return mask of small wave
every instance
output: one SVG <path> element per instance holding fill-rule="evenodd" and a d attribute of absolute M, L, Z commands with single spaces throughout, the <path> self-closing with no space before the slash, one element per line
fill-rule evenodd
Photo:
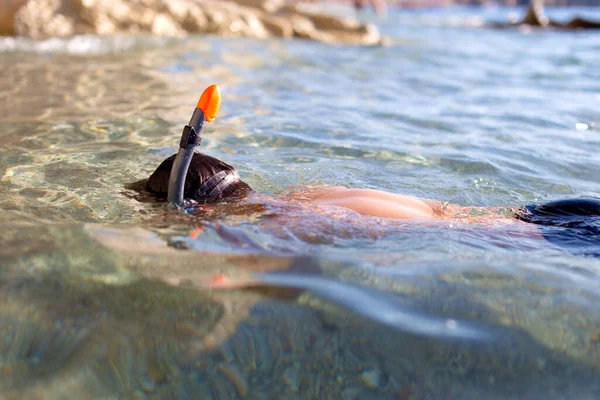
<path fill-rule="evenodd" d="M 95 55 L 116 53 L 120 53 L 134 49 L 144 49 L 149 48 L 162 47 L 172 43 L 176 39 L 163 37 L 145 36 L 123 36 L 125 35 L 111 36 L 80 35 L 67 38 L 50 38 L 43 40 L 37 40 L 21 37 L 0 37 L 0 52 L 55 53 L 62 53 L 78 55 Z"/>

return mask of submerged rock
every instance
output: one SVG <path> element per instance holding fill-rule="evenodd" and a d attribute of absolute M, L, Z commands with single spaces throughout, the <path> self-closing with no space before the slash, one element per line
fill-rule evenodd
<path fill-rule="evenodd" d="M 296 37 L 332 43 L 345 43 L 365 45 L 380 45 L 384 40 L 374 25 L 365 25 L 346 18 L 304 11 L 294 6 L 286 6 L 284 0 L 239 0 L 217 1 L 187 0 L 11 0 L 0 4 L 0 34 L 12 34 L 35 38 L 60 37 L 81 34 L 150 33 L 163 36 L 183 36 L 189 33 L 206 33 L 227 36 L 243 36 L 261 38 L 279 37 L 284 38 Z"/>

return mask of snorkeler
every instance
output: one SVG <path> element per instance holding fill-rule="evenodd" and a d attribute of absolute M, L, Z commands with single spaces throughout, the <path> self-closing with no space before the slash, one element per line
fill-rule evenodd
<path fill-rule="evenodd" d="M 298 198 L 323 210 L 344 209 L 361 215 L 391 219 L 417 220 L 424 221 L 448 219 L 469 223 L 516 223 L 523 222 L 539 225 L 542 235 L 551 243 L 575 253 L 600 256 L 600 199 L 584 198 L 561 200 L 539 205 L 531 205 L 502 213 L 500 209 L 488 207 L 467 207 L 426 199 L 371 189 L 349 188 L 337 186 L 308 187 Z M 211 156 L 195 151 L 201 140 L 201 133 L 204 123 L 215 119 L 220 103 L 220 93 L 217 85 L 212 85 L 202 95 L 188 125 L 184 128 L 178 153 L 164 160 L 146 182 L 147 188 L 156 195 L 167 196 L 168 201 L 180 207 L 187 207 L 202 204 L 243 200 L 254 192 L 249 185 L 242 181 L 234 167 Z"/>

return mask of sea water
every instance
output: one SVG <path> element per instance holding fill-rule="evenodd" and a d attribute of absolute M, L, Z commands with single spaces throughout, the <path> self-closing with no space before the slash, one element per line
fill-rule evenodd
<path fill-rule="evenodd" d="M 177 39 L 123 36 L 109 37 L 86 36 L 38 41 L 9 38 L 0 39 L 0 214 L 1 228 L 0 388 L 15 398 L 108 398 L 489 399 L 596 399 L 600 394 L 599 260 L 568 253 L 514 227 L 465 226 L 459 223 L 432 226 L 371 220 L 350 215 L 343 218 L 307 217 L 299 207 L 251 205 L 203 208 L 190 215 L 173 211 L 143 192 L 143 182 L 162 160 L 175 152 L 180 133 L 204 87 L 219 83 L 223 98 L 220 116 L 206 130 L 201 150 L 235 166 L 243 179 L 262 195 L 280 199 L 300 186 L 326 184 L 379 189 L 471 206 L 514 207 L 562 198 L 600 195 L 600 36 L 595 32 L 575 32 L 483 29 L 483 20 L 503 20 L 524 10 L 490 9 L 451 9 L 440 11 L 391 11 L 385 20 L 373 20 L 392 41 L 386 48 L 331 45 L 299 40 L 227 39 L 205 36 Z M 236 277 L 262 277 L 266 286 L 257 290 L 211 290 L 203 286 L 215 273 Z M 565 20 L 577 13 L 600 18 L 594 9 L 549 9 L 550 16 Z"/>

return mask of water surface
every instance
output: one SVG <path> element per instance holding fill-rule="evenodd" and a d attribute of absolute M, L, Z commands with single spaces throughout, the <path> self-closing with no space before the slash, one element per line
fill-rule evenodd
<path fill-rule="evenodd" d="M 81 398 L 81 394 L 130 398 L 277 398 L 404 399 L 495 398 L 596 399 L 600 393 L 599 260 L 564 252 L 516 227 L 424 226 L 351 217 L 338 220 L 305 217 L 298 208 L 222 207 L 187 215 L 171 211 L 135 190 L 163 159 L 174 152 L 182 128 L 204 86 L 218 82 L 223 96 L 222 114 L 207 130 L 201 149 L 236 166 L 244 180 L 263 195 L 279 196 L 301 185 L 330 184 L 381 189 L 467 205 L 509 207 L 567 197 L 600 194 L 600 68 L 600 37 L 594 32 L 529 32 L 474 28 L 475 11 L 462 9 L 441 12 L 404 12 L 390 15 L 381 28 L 394 40 L 390 47 L 360 48 L 291 40 L 262 41 L 195 36 L 184 40 L 143 37 L 82 37 L 42 41 L 2 38 L 0 64 L 0 201 L 2 281 L 0 386 L 17 398 Z M 242 277 L 259 272 L 275 286 L 252 291 L 211 291 L 197 284 L 220 272 Z M 486 10 L 488 19 L 502 19 L 514 10 Z M 562 19 L 577 10 L 549 10 Z"/>

